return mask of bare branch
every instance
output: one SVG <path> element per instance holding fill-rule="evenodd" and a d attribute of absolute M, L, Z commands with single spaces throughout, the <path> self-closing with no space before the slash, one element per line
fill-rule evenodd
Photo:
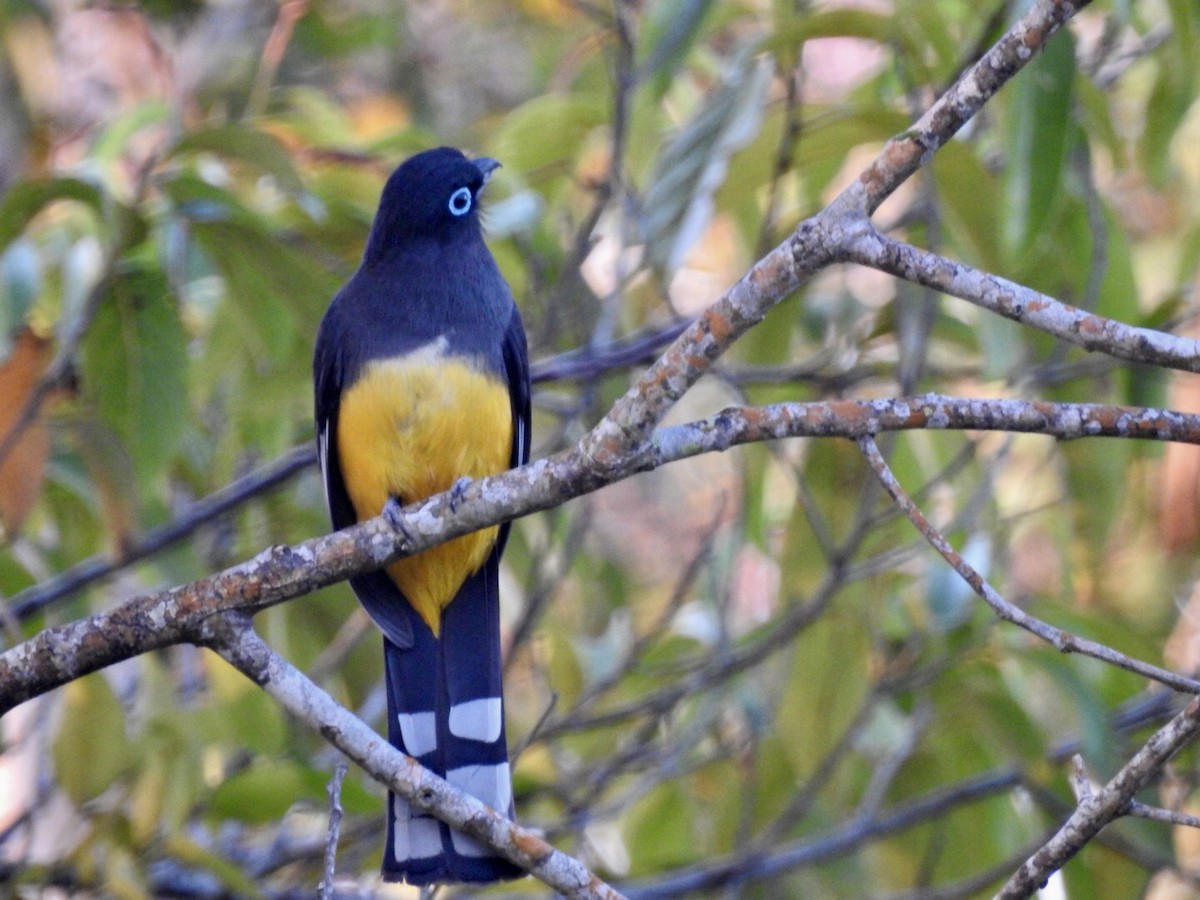
<path fill-rule="evenodd" d="M 0 655 L 0 714 L 25 700 L 110 664 L 170 644 L 192 642 L 205 619 L 222 612 L 253 613 L 485 526 L 555 506 L 641 470 L 754 440 L 803 436 L 859 437 L 891 429 L 950 427 L 1039 432 L 1066 439 L 1089 436 L 1169 439 L 1200 443 L 1200 416 L 1150 409 L 1088 404 L 1058 404 L 1010 400 L 965 400 L 930 395 L 911 399 L 785 404 L 759 409 L 729 410 L 702 422 L 662 429 L 648 450 L 610 457 L 611 466 L 601 474 L 576 447 L 520 468 L 473 482 L 459 492 L 441 494 L 405 509 L 397 528 L 383 515 L 336 533 L 289 547 L 273 547 L 246 562 L 189 584 L 132 598 L 114 609 L 43 632 Z M 1061 649 L 1096 655 L 1189 693 L 1200 692 L 1200 683 L 1136 661 L 1048 626 L 1001 600 L 999 606 Z"/>
<path fill-rule="evenodd" d="M 347 767 L 344 761 L 339 760 L 335 767 L 334 773 L 327 788 L 329 799 L 329 819 L 325 849 L 323 878 L 318 891 L 319 900 L 332 900 L 334 893 L 334 883 L 340 827 L 344 812 L 341 802 L 342 783 L 347 773 Z"/>
<path fill-rule="evenodd" d="M 1139 818 L 1192 828 L 1200 828 L 1200 817 L 1182 812 L 1156 807 L 1135 800 L 1130 803 L 1125 811 L 1126 815 Z"/>
<path fill-rule="evenodd" d="M 1123 813 L 1125 815 L 1170 824 L 1200 829 L 1200 817 L 1174 810 L 1151 806 L 1136 800 L 1131 800 Z M 1072 769 L 1069 778 L 1073 792 L 1080 803 L 1093 799 L 1095 790 L 1082 756 L 1076 752 L 1071 759 Z"/>
<path fill-rule="evenodd" d="M 84 587 L 152 555 L 191 535 L 195 530 L 250 499 L 285 482 L 316 463 L 316 449 L 310 444 L 292 449 L 272 462 L 234 481 L 210 495 L 192 504 L 174 521 L 150 532 L 134 543 L 125 547 L 120 555 L 97 554 L 68 567 L 49 579 L 16 594 L 8 601 L 10 613 L 19 620 L 23 620 L 49 605 Z"/>
<path fill-rule="evenodd" d="M 1149 408 L 1004 399 L 970 399 L 928 394 L 916 397 L 872 400 L 837 400 L 808 403 L 784 403 L 755 408 L 730 408 L 705 420 L 661 429 L 653 436 L 650 455 L 655 465 L 705 452 L 721 451 L 743 443 L 792 437 L 862 437 L 886 432 L 917 429 L 978 430 L 1041 434 L 1063 440 L 1091 437 L 1115 437 L 1200 443 L 1200 415 Z"/>
<path fill-rule="evenodd" d="M 871 228 L 864 228 L 847 245 L 848 257 L 853 261 L 938 290 L 1092 351 L 1098 351 L 1121 359 L 1195 372 L 1200 371 L 1200 341 L 1129 325 L 1074 307 L 1029 288 L 893 239 Z"/>
<path fill-rule="evenodd" d="M 1194 738 L 1200 729 L 1200 698 L 1196 698 L 1166 726 L 1153 735 L 1123 768 L 1101 789 L 1083 798 L 1074 812 L 1057 833 L 1016 871 L 997 895 L 998 900 L 1015 900 L 1031 896 L 1044 885 L 1051 874 L 1059 869 L 1109 823 L 1125 813 L 1134 795 L 1150 781 L 1170 758 Z"/>
<path fill-rule="evenodd" d="M 417 809 L 435 816 L 456 829 L 483 842 L 568 898 L 618 900 L 621 895 L 586 869 L 581 863 L 550 846 L 544 840 L 452 786 L 397 750 L 276 653 L 254 631 L 244 616 L 222 616 L 209 619 L 204 643 L 227 660 L 284 707 L 322 735 L 364 771 L 410 802 Z"/>
<path fill-rule="evenodd" d="M 860 449 L 887 492 L 926 539 L 951 565 L 1000 618 L 1033 633 L 1064 653 L 1076 653 L 1095 658 L 1159 682 L 1180 691 L 1200 694 L 1200 682 L 1195 680 L 1127 656 L 1107 646 L 1064 631 L 1028 613 L 1004 599 L 952 546 L 949 542 L 929 521 L 902 488 L 871 437 L 865 436 L 858 439 Z"/>

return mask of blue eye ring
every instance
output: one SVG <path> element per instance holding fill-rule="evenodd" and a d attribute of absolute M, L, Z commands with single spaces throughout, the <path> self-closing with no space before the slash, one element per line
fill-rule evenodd
<path fill-rule="evenodd" d="M 470 189 L 466 187 L 461 187 L 453 192 L 450 197 L 448 204 L 449 211 L 455 216 L 463 216 L 471 209 L 472 203 L 472 195 Z"/>

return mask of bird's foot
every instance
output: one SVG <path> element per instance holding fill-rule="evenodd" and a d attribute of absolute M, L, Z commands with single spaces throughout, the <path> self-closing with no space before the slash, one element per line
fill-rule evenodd
<path fill-rule="evenodd" d="M 399 498 L 390 495 L 385 504 L 381 514 L 387 521 L 391 528 L 402 536 L 405 545 L 411 547 L 414 542 L 413 536 L 406 526 L 405 517 L 403 513 L 403 506 Z"/>
<path fill-rule="evenodd" d="M 472 479 L 467 477 L 460 477 L 452 486 L 450 490 L 450 508 L 452 513 L 457 513 L 458 505 L 465 495 L 468 488 L 472 484 Z"/>

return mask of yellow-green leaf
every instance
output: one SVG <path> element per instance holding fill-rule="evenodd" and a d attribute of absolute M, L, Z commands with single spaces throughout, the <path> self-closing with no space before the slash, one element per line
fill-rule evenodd
<path fill-rule="evenodd" d="M 64 689 L 64 701 L 61 724 L 52 748 L 55 771 L 60 786 L 76 804 L 83 804 L 100 795 L 122 774 L 129 762 L 128 741 L 125 730 L 124 713 L 118 700 L 105 678 L 98 673 L 69 683 Z"/>

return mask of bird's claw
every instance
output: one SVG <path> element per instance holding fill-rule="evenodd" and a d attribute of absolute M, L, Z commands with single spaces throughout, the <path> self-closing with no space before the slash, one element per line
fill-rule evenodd
<path fill-rule="evenodd" d="M 457 513 L 458 504 L 464 497 L 468 488 L 472 482 L 472 479 L 465 477 L 459 477 L 452 486 L 450 490 L 450 508 L 452 513 Z"/>
<path fill-rule="evenodd" d="M 399 532 L 407 546 L 411 546 L 414 541 L 413 537 L 406 525 L 402 502 L 396 496 L 390 496 L 385 503 L 382 514 L 394 531 Z"/>

